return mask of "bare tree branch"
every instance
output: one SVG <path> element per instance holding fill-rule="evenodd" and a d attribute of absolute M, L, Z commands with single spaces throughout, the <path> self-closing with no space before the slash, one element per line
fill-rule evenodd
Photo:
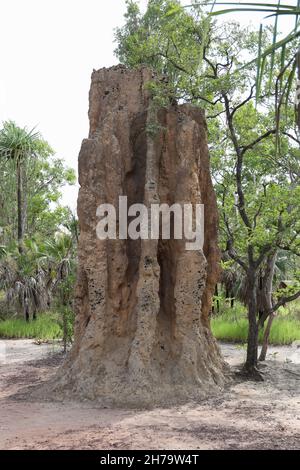
<path fill-rule="evenodd" d="M 248 102 L 252 99 L 254 90 L 255 89 L 255 85 L 254 84 L 251 88 L 251 91 L 249 96 L 243 101 L 236 106 L 231 113 L 232 118 L 233 117 L 237 110 L 244 106 Z"/>
<path fill-rule="evenodd" d="M 261 142 L 263 140 L 267 138 L 271 135 L 277 134 L 276 133 L 276 129 L 271 129 L 273 130 L 270 130 L 260 136 L 251 143 L 245 146 L 242 146 L 241 149 L 242 154 L 251 149 L 257 144 Z"/>

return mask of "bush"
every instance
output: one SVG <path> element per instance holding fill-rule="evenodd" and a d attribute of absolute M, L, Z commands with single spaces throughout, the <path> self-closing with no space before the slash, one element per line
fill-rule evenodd
<path fill-rule="evenodd" d="M 63 344 L 64 352 L 68 351 L 67 350 L 68 345 L 72 344 L 73 338 L 73 334 L 74 322 L 75 316 L 73 310 L 67 307 L 61 307 L 59 317 L 58 323 L 59 323 L 62 333 Z"/>

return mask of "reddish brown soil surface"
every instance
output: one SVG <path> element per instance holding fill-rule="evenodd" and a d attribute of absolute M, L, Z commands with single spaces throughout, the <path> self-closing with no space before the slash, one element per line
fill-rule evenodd
<path fill-rule="evenodd" d="M 189 449 L 300 449 L 300 365 L 298 361 L 300 349 L 286 348 L 272 348 L 270 359 L 264 368 L 265 378 L 264 383 L 242 382 L 235 382 L 217 397 L 198 403 L 191 403 L 181 406 L 159 409 L 144 410 L 106 409 L 97 404 L 86 402 L 80 403 L 66 402 L 60 403 L 34 401 L 30 396 L 32 389 L 51 376 L 64 358 L 52 345 L 35 345 L 32 340 L 1 341 L 0 360 L 0 449 Z M 228 362 L 234 366 L 243 359 L 244 350 L 235 346 L 222 345 L 223 354 Z M 287 356 L 292 358 L 293 362 L 286 361 Z"/>

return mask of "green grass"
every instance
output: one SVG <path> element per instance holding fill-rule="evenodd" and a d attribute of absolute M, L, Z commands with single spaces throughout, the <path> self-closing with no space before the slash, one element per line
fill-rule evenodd
<path fill-rule="evenodd" d="M 62 336 L 62 330 L 60 325 L 58 324 L 57 315 L 50 313 L 45 313 L 37 316 L 37 320 L 28 322 L 20 318 L 11 318 L 1 321 L 0 322 L 0 338 L 34 338 L 44 340 L 51 340 L 63 337 Z"/>
<path fill-rule="evenodd" d="M 245 309 L 238 304 L 233 310 L 226 308 L 222 314 L 212 318 L 211 323 L 212 331 L 215 337 L 219 340 L 231 342 L 247 343 L 248 325 Z M 269 343 L 275 345 L 287 345 L 296 340 L 300 340 L 300 322 L 297 316 L 289 315 L 288 316 L 283 310 L 274 320 L 272 325 Z M 261 330 L 259 337 L 261 343 L 263 333 Z"/>
<path fill-rule="evenodd" d="M 62 326 L 58 313 L 49 312 L 47 313 L 39 314 L 35 321 L 26 322 L 21 318 L 9 318 L 0 322 L 0 338 L 32 338 L 44 340 L 50 340 L 57 339 L 62 337 Z M 248 325 L 245 308 L 237 302 L 233 310 L 226 305 L 221 303 L 221 309 L 222 313 L 212 318 L 211 324 L 213 333 L 218 340 L 239 343 L 246 343 L 247 339 Z M 287 345 L 296 340 L 300 340 L 300 321 L 298 309 L 282 309 L 273 322 L 270 337 L 270 344 L 277 345 Z M 262 338 L 262 331 L 260 334 L 260 341 Z"/>

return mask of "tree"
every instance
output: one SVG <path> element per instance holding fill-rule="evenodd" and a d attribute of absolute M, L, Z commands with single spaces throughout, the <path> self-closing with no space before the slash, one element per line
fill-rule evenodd
<path fill-rule="evenodd" d="M 251 103 L 245 103 L 238 108 L 231 108 L 229 102 L 225 96 L 226 113 L 227 121 L 234 154 L 233 159 L 226 169 L 226 179 L 220 188 L 222 204 L 221 210 L 228 252 L 231 258 L 235 260 L 244 271 L 247 279 L 249 331 L 247 357 L 245 369 L 249 374 L 255 370 L 257 363 L 257 341 L 259 328 L 263 326 L 265 320 L 278 309 L 279 305 L 274 306 L 272 301 L 273 283 L 275 264 L 278 250 L 284 238 L 291 251 L 299 242 L 299 185 L 292 185 L 288 173 L 283 173 L 280 159 L 276 158 L 276 148 L 275 129 L 263 131 L 264 127 L 260 121 L 266 119 L 265 115 L 260 116 Z M 300 295 L 298 283 L 296 281 L 290 300 L 288 294 L 286 301 L 292 300 Z M 281 146 L 288 148 L 288 141 L 281 138 Z M 236 169 L 232 172 L 229 167 L 236 162 Z M 236 191 L 235 199 L 233 193 L 233 187 Z"/>
<path fill-rule="evenodd" d="M 48 144 L 42 140 L 39 133 L 32 130 L 29 131 L 25 128 L 17 127 L 15 123 L 10 121 L 4 123 L 3 128 L 0 132 L 0 158 L 5 159 L 12 160 L 15 166 L 16 176 L 17 200 L 17 212 L 18 216 L 17 231 L 17 235 L 20 252 L 22 249 L 22 244 L 24 236 L 27 212 L 26 187 L 26 175 L 25 171 L 26 165 L 26 161 L 31 158 L 35 158 L 38 153 L 45 150 L 45 146 L 50 151 Z"/>
<path fill-rule="evenodd" d="M 74 318 L 73 305 L 73 293 L 75 280 L 76 266 L 76 257 L 78 238 L 77 225 L 77 221 L 73 216 L 68 225 L 71 230 L 57 232 L 53 240 L 49 241 L 44 245 L 46 266 L 51 287 L 51 295 L 55 296 L 57 306 L 60 313 L 60 321 L 63 333 L 63 348 L 66 353 L 68 344 L 72 342 Z"/>
<path fill-rule="evenodd" d="M 76 256 L 77 242 L 72 233 L 62 229 L 56 226 L 57 230 L 49 239 L 43 240 L 37 233 L 34 239 L 25 238 L 21 254 L 16 244 L 11 243 L 10 246 L 1 251 L 0 264 L 0 288 L 5 291 L 7 305 L 17 311 L 22 310 L 25 320 L 29 321 L 31 315 L 34 320 L 38 312 L 48 310 L 55 301 L 59 309 L 70 310 L 76 263 Z"/>
<path fill-rule="evenodd" d="M 14 158 L 1 158 L 0 171 L 0 225 L 2 229 L 1 238 L 3 243 L 7 244 L 14 239 L 18 239 L 18 223 L 20 211 L 22 216 L 22 237 L 27 236 L 32 237 L 37 233 L 42 233 L 45 237 L 51 235 L 58 225 L 69 218 L 68 209 L 61 206 L 59 202 L 63 185 L 75 183 L 75 175 L 73 169 L 65 167 L 62 160 L 54 156 L 54 152 L 46 141 L 40 137 L 35 141 L 34 158 L 24 158 L 21 163 L 22 178 L 21 211 L 15 196 L 18 190 L 18 180 L 15 176 L 16 166 Z M 12 151 L 9 142 L 6 138 L 5 145 L 9 147 L 7 152 L 3 147 L 2 155 L 5 156 Z"/>
<path fill-rule="evenodd" d="M 61 231 L 64 224 L 76 227 L 76 221 L 69 208 L 60 205 L 61 189 L 66 184 L 73 184 L 75 180 L 75 175 L 72 169 L 65 167 L 61 159 L 55 157 L 52 149 L 39 133 L 34 133 L 18 127 L 12 122 L 6 122 L 0 132 L 0 171 L 0 186 L 1 190 L 0 203 L 0 241 L 3 248 L 0 263 L 0 287 L 5 290 L 7 303 L 16 310 L 22 310 L 24 317 L 28 322 L 31 313 L 34 319 L 38 311 L 47 309 L 52 305 L 53 297 L 57 294 L 53 288 L 57 274 L 56 269 L 52 269 L 53 253 L 50 249 L 51 244 L 55 239 L 55 234 Z M 71 251 L 75 261 L 75 242 Z M 56 259 L 55 267 L 61 262 Z M 57 248 L 57 257 L 60 252 Z"/>
<path fill-rule="evenodd" d="M 278 127 L 275 122 L 271 99 L 287 71 L 282 72 L 281 59 L 277 53 L 274 57 L 274 73 L 277 77 L 271 88 L 268 79 L 261 80 L 259 96 L 262 109 L 258 110 L 254 107 L 256 74 L 255 63 L 246 61 L 249 54 L 257 53 L 258 35 L 237 25 L 219 25 L 203 15 L 199 6 L 193 4 L 187 12 L 178 1 L 162 0 L 150 0 L 145 15 L 140 15 L 136 2 L 128 1 L 127 23 L 115 33 L 118 44 L 116 52 L 121 60 L 131 66 L 142 63 L 153 67 L 159 73 L 164 73 L 170 78 L 163 90 L 151 89 L 158 96 L 168 96 L 200 105 L 206 108 L 211 145 L 211 158 L 223 222 L 223 240 L 228 254 L 244 271 L 248 286 L 247 295 L 249 330 L 247 356 L 244 372 L 248 375 L 260 378 L 257 368 L 258 331 L 268 316 L 277 309 L 278 305 L 271 306 L 270 290 L 273 278 L 273 267 L 277 251 L 285 239 L 285 245 L 292 251 L 299 242 L 298 186 L 299 154 L 294 144 L 298 142 L 291 120 L 292 110 L 288 101 L 286 110 L 289 119 Z M 263 311 L 259 318 L 259 306 L 257 292 L 259 280 L 263 282 L 261 293 Z M 296 287 L 284 299 L 291 300 L 300 294 Z M 259 33 L 264 41 L 271 44 L 270 32 Z M 293 58 L 294 47 L 291 43 L 285 53 Z"/>
<path fill-rule="evenodd" d="M 21 254 L 18 246 L 12 247 L 0 261 L 0 285 L 6 294 L 7 305 L 14 308 L 17 312 L 21 308 L 25 320 L 29 321 L 31 312 L 33 319 L 36 319 L 36 315 L 39 310 L 45 310 L 47 307 L 48 294 L 47 296 L 47 283 L 46 274 L 39 262 L 41 258 L 41 254 L 36 243 L 31 240 L 26 240 L 23 244 Z"/>
<path fill-rule="evenodd" d="M 297 68 L 297 79 L 300 80 L 300 47 L 294 54 L 291 60 L 286 60 L 287 56 L 286 52 L 289 45 L 299 38 L 300 34 L 300 23 L 299 19 L 300 11 L 300 7 L 299 2 L 295 5 L 280 4 L 280 0 L 276 4 L 243 2 L 245 3 L 233 2 L 213 2 L 213 10 L 216 5 L 229 6 L 223 10 L 215 11 L 210 12 L 212 16 L 222 15 L 227 13 L 240 12 L 248 12 L 248 11 L 267 14 L 267 18 L 274 16 L 274 27 L 272 44 L 265 47 L 262 38 L 263 27 L 261 23 L 260 28 L 258 46 L 258 56 L 251 61 L 257 63 L 256 87 L 256 95 L 258 99 L 260 91 L 260 86 L 264 75 L 267 75 L 270 84 L 274 77 L 273 69 L 276 52 L 279 50 L 281 55 L 281 74 L 289 68 L 289 74 L 282 89 L 281 100 L 285 94 L 287 99 L 289 98 Z M 278 39 L 278 19 L 282 16 L 295 19 L 294 27 L 284 38 Z M 300 130 L 300 96 L 297 84 L 296 95 L 296 104 L 297 122 L 298 130 Z M 270 62 L 269 71 L 267 65 L 268 58 Z M 279 119 L 279 115 L 277 115 L 277 122 Z"/>

